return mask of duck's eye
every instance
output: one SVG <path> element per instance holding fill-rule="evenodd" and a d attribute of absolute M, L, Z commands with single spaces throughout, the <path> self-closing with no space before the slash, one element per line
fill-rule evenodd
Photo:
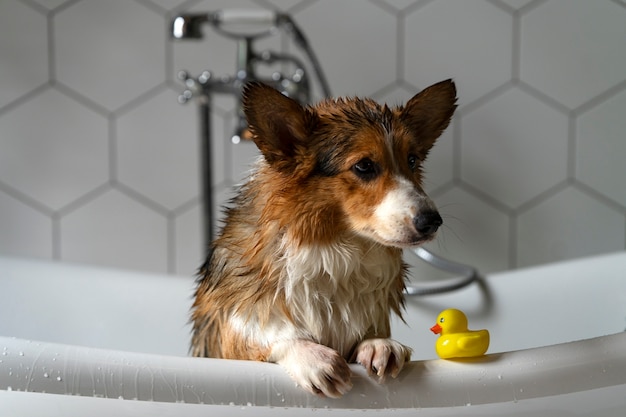
<path fill-rule="evenodd" d="M 443 319 L 442 317 L 439 321 L 441 322 L 439 323 L 444 323 L 445 321 L 444 317 Z"/>
<path fill-rule="evenodd" d="M 419 159 L 416 155 L 412 154 L 411 153 L 408 157 L 408 165 L 410 169 L 414 171 L 417 167 L 419 160 Z"/>
<path fill-rule="evenodd" d="M 374 179 L 378 174 L 379 170 L 378 165 L 368 158 L 363 158 L 354 165 L 352 169 L 355 174 L 362 179 L 368 181 Z"/>

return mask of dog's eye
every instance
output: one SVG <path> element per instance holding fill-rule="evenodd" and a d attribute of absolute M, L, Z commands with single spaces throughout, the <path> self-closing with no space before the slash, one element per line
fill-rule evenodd
<path fill-rule="evenodd" d="M 370 158 L 364 158 L 359 161 L 353 166 L 353 171 L 356 175 L 365 180 L 371 180 L 375 178 L 378 174 L 378 167 Z"/>
<path fill-rule="evenodd" d="M 412 154 L 408 156 L 408 165 L 411 170 L 415 170 L 416 169 L 419 162 L 419 158 L 415 155 Z"/>

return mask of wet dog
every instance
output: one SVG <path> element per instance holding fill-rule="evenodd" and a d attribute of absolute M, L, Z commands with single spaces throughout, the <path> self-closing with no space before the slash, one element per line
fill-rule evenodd
<path fill-rule="evenodd" d="M 282 365 L 299 386 L 315 394 L 337 398 L 352 388 L 349 362 L 359 363 L 381 383 L 389 376 L 396 377 L 410 357 L 411 349 L 390 338 L 390 315 L 402 313 L 406 266 L 402 259 L 402 248 L 416 246 L 433 239 L 442 221 L 434 204 L 424 191 L 422 184 L 422 165 L 435 141 L 447 127 L 456 107 L 456 88 L 450 79 L 424 89 L 402 106 L 391 108 L 369 99 L 349 98 L 328 99 L 313 106 L 303 106 L 261 82 L 246 85 L 243 97 L 245 111 L 254 141 L 262 153 L 261 159 L 226 211 L 224 228 L 214 242 L 211 256 L 201 268 L 192 313 L 193 330 L 192 353 L 196 356 L 267 361 Z"/>

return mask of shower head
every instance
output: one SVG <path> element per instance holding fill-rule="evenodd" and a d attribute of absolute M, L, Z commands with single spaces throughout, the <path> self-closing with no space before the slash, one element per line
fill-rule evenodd
<path fill-rule="evenodd" d="M 199 13 L 197 14 L 186 14 L 175 16 L 171 21 L 171 30 L 170 34 L 173 39 L 202 39 L 204 36 L 201 27 L 204 24 L 209 22 L 212 18 L 208 13 Z"/>

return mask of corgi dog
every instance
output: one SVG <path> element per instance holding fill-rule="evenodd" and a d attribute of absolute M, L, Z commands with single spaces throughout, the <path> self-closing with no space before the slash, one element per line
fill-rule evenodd
<path fill-rule="evenodd" d="M 403 106 L 389 108 L 370 99 L 348 98 L 327 99 L 313 106 L 303 106 L 263 83 L 249 83 L 243 90 L 244 109 L 254 141 L 263 155 L 226 210 L 224 226 L 213 244 L 211 254 L 200 270 L 191 316 L 193 328 L 191 353 L 196 356 L 275 362 L 281 364 L 297 385 L 316 395 L 338 398 L 352 389 L 350 363 L 360 363 L 378 383 L 397 376 L 411 355 L 411 349 L 390 338 L 390 316 L 402 314 L 406 267 L 402 259 L 402 249 L 432 241 L 443 220 L 422 187 L 422 165 L 433 144 L 449 124 L 456 107 L 456 87 L 450 79 L 430 86 L 413 97 Z"/>

